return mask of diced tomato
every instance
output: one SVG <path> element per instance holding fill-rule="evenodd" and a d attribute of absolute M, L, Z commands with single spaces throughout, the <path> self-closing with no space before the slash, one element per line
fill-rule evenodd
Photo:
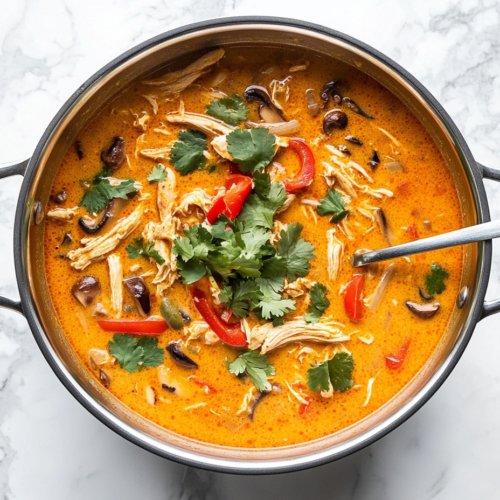
<path fill-rule="evenodd" d="M 99 320 L 98 323 L 103 330 L 118 333 L 129 333 L 135 335 L 156 336 L 165 331 L 168 326 L 166 321 L 162 319 L 156 319 L 152 320 Z"/>
<path fill-rule="evenodd" d="M 363 313 L 363 291 L 365 279 L 363 274 L 355 274 L 352 278 L 346 285 L 344 301 L 345 309 L 348 316 L 351 320 L 356 321 L 361 320 Z"/>
<path fill-rule="evenodd" d="M 416 227 L 415 224 L 412 224 L 408 226 L 407 231 L 412 241 L 418 240 L 419 238 L 418 232 Z"/>
<path fill-rule="evenodd" d="M 392 369 L 396 369 L 400 367 L 403 363 L 408 353 L 409 347 L 411 342 L 409 339 L 399 350 L 398 352 L 393 353 L 386 357 L 386 364 L 388 368 Z"/>

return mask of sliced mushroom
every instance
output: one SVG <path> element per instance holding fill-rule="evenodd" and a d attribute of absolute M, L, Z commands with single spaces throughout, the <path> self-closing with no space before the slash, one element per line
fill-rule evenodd
<path fill-rule="evenodd" d="M 56 203 L 60 205 L 65 203 L 67 199 L 67 194 L 65 191 L 61 191 L 52 196 L 52 200 Z"/>
<path fill-rule="evenodd" d="M 369 162 L 370 167 L 371 165 L 372 170 L 375 170 L 378 166 L 380 164 L 380 160 L 377 151 L 374 150 L 372 158 Z"/>
<path fill-rule="evenodd" d="M 99 372 L 99 378 L 103 383 L 103 384 L 105 387 L 109 388 L 111 384 L 111 379 L 110 375 L 106 372 L 104 370 L 100 369 Z"/>
<path fill-rule="evenodd" d="M 83 146 L 81 141 L 80 140 L 76 140 L 74 144 L 76 153 L 78 157 L 79 160 L 82 160 L 84 156 Z"/>
<path fill-rule="evenodd" d="M 102 366 L 110 362 L 111 358 L 107 351 L 95 348 L 91 348 L 88 353 L 88 357 L 89 363 L 92 369 L 97 370 Z"/>
<path fill-rule="evenodd" d="M 338 147 L 339 151 L 340 151 L 345 154 L 350 155 L 351 155 L 351 153 L 349 149 L 344 145 L 339 145 Z"/>
<path fill-rule="evenodd" d="M 428 319 L 434 316 L 440 308 L 440 303 L 436 302 L 432 304 L 427 304 L 421 305 L 410 301 L 406 301 L 406 305 L 413 314 L 421 319 Z"/>
<path fill-rule="evenodd" d="M 346 138 L 344 139 L 353 144 L 360 145 L 360 146 L 363 145 L 362 141 L 351 135 L 349 135 L 345 137 Z"/>
<path fill-rule="evenodd" d="M 182 387 L 179 383 L 174 377 L 172 373 L 169 369 L 162 365 L 158 369 L 158 378 L 162 388 L 170 393 L 180 397 L 182 397 L 185 395 Z"/>
<path fill-rule="evenodd" d="M 125 287 L 129 290 L 133 297 L 139 312 L 145 318 L 149 313 L 151 308 L 150 301 L 150 295 L 149 290 L 144 280 L 141 276 L 135 276 L 124 280 Z"/>
<path fill-rule="evenodd" d="M 360 107 L 353 101 L 348 97 L 344 97 L 342 100 L 342 104 L 352 111 L 366 118 L 370 119 L 374 119 L 374 117 L 365 111 Z"/>
<path fill-rule="evenodd" d="M 125 141 L 122 137 L 116 136 L 111 144 L 108 149 L 102 151 L 101 156 L 102 161 L 113 170 L 117 170 L 121 166 L 125 160 L 126 154 L 126 145 Z"/>
<path fill-rule="evenodd" d="M 385 239 L 391 247 L 394 243 L 394 235 L 388 224 L 385 214 L 381 208 L 377 208 L 374 212 L 374 216 L 377 223 L 380 229 L 383 234 Z"/>
<path fill-rule="evenodd" d="M 271 391 L 259 392 L 254 399 L 250 402 L 248 410 L 248 415 L 250 420 L 253 421 L 255 413 L 257 407 L 265 398 L 267 396 L 271 394 L 279 394 L 282 390 L 282 385 L 276 383 L 272 385 Z"/>
<path fill-rule="evenodd" d="M 261 104 L 259 107 L 259 116 L 264 122 L 271 123 L 278 123 L 286 120 L 281 110 L 277 108 L 275 104 L 272 101 L 268 92 L 263 86 L 252 85 L 247 87 L 244 93 L 244 96 L 247 102 L 257 102 Z"/>
<path fill-rule="evenodd" d="M 147 402 L 151 405 L 154 406 L 156 402 L 156 395 L 153 388 L 151 386 L 147 386 L 145 390 L 146 398 Z"/>
<path fill-rule="evenodd" d="M 420 287 L 419 290 L 419 294 L 422 299 L 422 300 L 426 301 L 430 301 L 434 299 L 434 296 L 429 296 L 424 293 Z"/>
<path fill-rule="evenodd" d="M 345 129 L 348 123 L 348 119 L 346 114 L 342 111 L 338 109 L 334 109 L 325 113 L 323 121 L 323 129 L 325 133 L 329 136 L 331 135 L 334 129 Z"/>
<path fill-rule="evenodd" d="M 246 122 L 245 125 L 246 128 L 268 128 L 269 132 L 277 136 L 289 136 L 297 133 L 300 129 L 300 125 L 298 121 L 294 119 L 287 122 L 280 122 L 276 123 L 266 122 L 259 123 L 251 122 Z"/>
<path fill-rule="evenodd" d="M 339 104 L 341 103 L 342 99 L 341 95 L 335 90 L 339 82 L 333 81 L 329 81 L 331 82 L 326 83 L 320 93 L 320 97 L 322 101 L 322 110 L 328 105 L 329 99 L 331 96 L 334 103 Z"/>
<path fill-rule="evenodd" d="M 394 161 L 385 164 L 386 168 L 392 173 L 400 172 L 404 172 L 405 171 L 403 165 L 398 161 Z"/>
<path fill-rule="evenodd" d="M 100 302 L 97 303 L 92 307 L 89 314 L 93 317 L 103 317 L 108 316 L 108 312 L 103 306 Z"/>
<path fill-rule="evenodd" d="M 70 233 L 65 233 L 65 234 L 62 240 L 61 245 L 62 246 L 71 245 L 69 244 L 73 243 L 73 239 Z"/>
<path fill-rule="evenodd" d="M 318 103 L 313 89 L 307 89 L 305 93 L 306 94 L 306 98 L 308 109 L 312 116 L 314 116 L 318 115 L 320 111 L 320 107 Z"/>
<path fill-rule="evenodd" d="M 181 366 L 191 369 L 198 369 L 198 364 L 192 360 L 185 354 L 182 351 L 180 346 L 182 341 L 170 341 L 166 349 L 169 353 L 174 361 Z"/>
<path fill-rule="evenodd" d="M 179 309 L 179 312 L 184 322 L 185 323 L 187 324 L 191 322 L 191 318 L 188 313 L 184 312 L 183 310 Z"/>
<path fill-rule="evenodd" d="M 83 307 L 88 307 L 93 301 L 101 292 L 101 286 L 99 280 L 91 276 L 84 276 L 76 282 L 73 286 L 71 291 L 73 295 Z"/>
<path fill-rule="evenodd" d="M 112 198 L 107 204 L 105 208 L 101 213 L 100 219 L 90 226 L 84 218 L 80 218 L 78 222 L 81 229 L 87 234 L 94 234 L 101 230 L 110 218 L 116 215 L 116 213 L 122 204 L 120 199 Z"/>

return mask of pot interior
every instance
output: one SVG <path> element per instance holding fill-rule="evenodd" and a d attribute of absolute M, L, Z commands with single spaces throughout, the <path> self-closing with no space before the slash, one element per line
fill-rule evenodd
<path fill-rule="evenodd" d="M 409 413 L 446 372 L 453 355 L 463 347 L 471 309 L 476 301 L 483 250 L 483 245 L 467 245 L 464 249 L 462 285 L 470 287 L 469 299 L 462 309 L 455 308 L 452 318 L 439 346 L 425 368 L 392 400 L 369 417 L 342 431 L 315 441 L 294 446 L 269 449 L 228 448 L 201 443 L 173 433 L 134 413 L 111 395 L 88 373 L 69 345 L 56 315 L 46 285 L 43 257 L 43 224 L 35 225 L 29 211 L 36 200 L 46 207 L 52 182 L 64 153 L 72 144 L 77 134 L 102 108 L 136 80 L 161 74 L 167 67 L 176 69 L 196 60 L 199 55 L 216 47 L 261 46 L 307 50 L 320 55 L 340 60 L 359 69 L 382 84 L 398 97 L 418 118 L 434 139 L 452 172 L 461 203 L 464 226 L 474 225 L 488 217 L 480 211 L 478 188 L 470 166 L 457 138 L 438 110 L 402 75 L 362 49 L 339 38 L 300 28 L 275 24 L 226 24 L 149 42 L 117 62 L 89 82 L 77 93 L 42 142 L 34 161 L 30 190 L 27 195 L 24 240 L 25 278 L 29 284 L 33 307 L 42 332 L 41 340 L 45 345 L 54 364 L 58 366 L 72 391 L 97 416 L 133 441 L 164 456 L 212 468 L 239 469 L 265 468 L 269 471 L 292 466 L 297 468 L 313 459 L 318 461 L 342 456 L 389 430 Z"/>

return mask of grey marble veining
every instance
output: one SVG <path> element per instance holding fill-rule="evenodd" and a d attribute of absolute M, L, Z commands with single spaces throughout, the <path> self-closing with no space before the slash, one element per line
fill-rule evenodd
<path fill-rule="evenodd" d="M 500 487 L 500 362 L 500 319 L 492 317 L 482 321 L 456 370 L 429 403 L 404 425 L 372 446 L 336 463 L 287 476 L 243 477 L 209 473 L 169 462 L 143 451 L 110 431 L 84 410 L 61 385 L 43 359 L 22 316 L 0 310 L 0 498 L 11 500 L 78 500 L 114 498 L 130 500 L 146 496 L 151 500 L 228 500 L 332 498 L 343 500 L 378 499 L 388 500 L 498 498 Z M 161 32 L 189 22 L 226 15 L 264 14 L 299 18 L 327 25 L 367 42 L 396 60 L 424 83 L 449 112 L 464 135 L 479 162 L 500 168 L 500 2 L 491 0 L 353 0 L 345 3 L 287 0 L 138 0 L 0 0 L 0 162 L 29 156 L 50 119 L 81 82 L 122 51 Z M 0 292 L 14 297 L 17 293 L 13 268 L 12 243 L 13 216 L 21 179 L 0 179 Z M 492 298 L 500 296 L 500 253 L 495 242 L 494 264 L 488 294 Z M 500 218 L 499 186 L 486 181 L 493 218 Z"/>

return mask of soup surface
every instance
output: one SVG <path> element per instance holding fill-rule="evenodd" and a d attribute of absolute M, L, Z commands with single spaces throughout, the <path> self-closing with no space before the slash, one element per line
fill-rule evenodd
<path fill-rule="evenodd" d="M 45 253 L 46 275 L 53 303 L 70 344 L 95 378 L 128 407 L 162 427 L 197 440 L 227 446 L 256 448 L 292 445 L 332 434 L 368 416 L 395 396 L 430 359 L 450 319 L 461 279 L 462 251 L 459 247 L 353 270 L 350 255 L 364 249 L 376 249 L 459 229 L 462 225 L 460 205 L 452 177 L 436 145 L 420 123 L 396 97 L 360 71 L 314 54 L 264 48 L 214 50 L 183 71 L 185 63 L 151 81 L 138 82 L 113 101 L 81 132 L 74 146 L 68 149 L 53 184 L 45 222 Z"/>

